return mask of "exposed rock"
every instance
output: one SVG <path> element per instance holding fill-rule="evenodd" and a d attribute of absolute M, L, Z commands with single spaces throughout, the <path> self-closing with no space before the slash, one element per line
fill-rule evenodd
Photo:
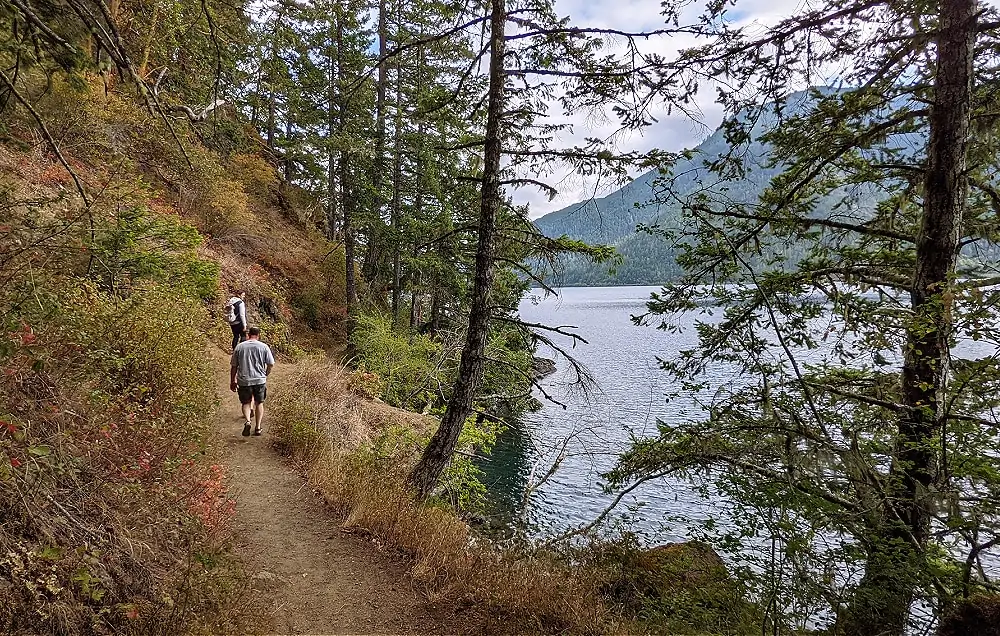
<path fill-rule="evenodd" d="M 548 376 L 555 372 L 557 368 L 554 360 L 535 356 L 532 361 L 532 379 L 536 381 Z"/>
<path fill-rule="evenodd" d="M 937 636 L 1000 636 L 1000 595 L 979 595 L 959 602 L 945 613 L 941 620 Z"/>
<path fill-rule="evenodd" d="M 639 553 L 636 557 L 634 565 L 647 584 L 647 593 L 662 597 L 676 594 L 679 588 L 704 588 L 720 584 L 732 584 L 732 579 L 725 564 L 719 555 L 708 544 L 698 541 L 689 541 L 658 546 Z"/>
<path fill-rule="evenodd" d="M 738 627 L 746 624 L 752 606 L 744 598 L 742 586 L 732 577 L 721 557 L 707 544 L 697 541 L 690 541 L 663 545 L 648 549 L 627 549 L 618 555 L 617 572 L 605 586 L 605 593 L 625 610 L 642 618 L 663 622 L 669 626 L 703 629 L 714 634 L 721 628 L 739 631 Z"/>

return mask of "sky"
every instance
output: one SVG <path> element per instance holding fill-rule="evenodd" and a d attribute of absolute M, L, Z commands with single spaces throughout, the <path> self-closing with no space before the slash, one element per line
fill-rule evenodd
<path fill-rule="evenodd" d="M 695 146 L 711 134 L 722 120 L 722 110 L 713 100 L 714 91 L 704 86 L 697 104 L 700 112 L 696 121 L 683 114 L 666 115 L 665 109 L 660 109 L 657 123 L 643 131 L 617 140 L 617 149 L 621 151 L 657 149 L 676 151 Z M 661 0 L 554 0 L 558 15 L 568 16 L 576 26 L 610 28 L 632 32 L 653 30 L 664 26 L 661 14 Z M 516 204 L 530 204 L 529 216 L 533 219 L 591 197 L 606 195 L 618 187 L 564 172 L 546 180 L 560 192 L 552 201 L 536 189 L 522 188 L 511 192 Z M 807 0 L 739 0 L 729 15 L 736 25 L 764 28 L 808 6 Z M 596 126 L 580 117 L 569 119 L 574 125 L 573 133 L 562 135 L 562 141 L 568 146 L 585 137 L 606 137 L 616 129 L 612 122 Z M 666 56 L 693 43 L 693 39 L 685 37 L 653 38 L 643 45 L 645 50 L 660 52 Z M 689 10 L 692 20 L 702 3 L 697 1 Z M 560 114 L 553 121 L 567 121 Z M 552 113 L 559 113 L 559 106 L 553 106 Z"/>

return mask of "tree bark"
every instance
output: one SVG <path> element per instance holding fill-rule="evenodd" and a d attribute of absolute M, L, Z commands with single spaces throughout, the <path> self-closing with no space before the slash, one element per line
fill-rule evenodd
<path fill-rule="evenodd" d="M 291 158 L 292 139 L 294 132 L 293 120 L 292 117 L 291 104 L 286 102 L 285 130 L 285 134 L 284 138 L 287 145 L 283 154 L 283 169 L 284 179 L 286 183 L 291 183 L 294 178 L 294 163 Z"/>
<path fill-rule="evenodd" d="M 503 67 L 505 59 L 505 0 L 491 0 L 490 67 L 486 131 L 483 155 L 483 173 L 474 284 L 471 297 L 468 327 L 461 357 L 459 371 L 447 408 L 440 425 L 409 477 L 419 499 L 426 499 L 432 492 L 442 472 L 454 453 L 459 436 L 470 413 L 473 399 L 482 377 L 484 365 L 483 355 L 490 318 L 490 294 L 493 287 L 496 220 L 501 203 L 500 166 L 502 141 L 500 127 L 504 107 L 506 78 Z"/>
<path fill-rule="evenodd" d="M 930 529 L 932 499 L 939 474 L 941 437 L 946 430 L 945 412 L 951 335 L 953 326 L 951 285 L 954 277 L 962 219 L 967 197 L 966 166 L 972 95 L 973 55 L 977 25 L 975 0 L 944 0 L 939 6 L 941 31 L 938 37 L 934 101 L 930 113 L 930 137 L 925 173 L 923 218 L 917 241 L 915 275 L 911 290 L 912 317 L 909 326 L 901 382 L 903 403 L 909 408 L 899 421 L 894 461 L 890 467 L 889 494 L 881 527 L 869 543 L 866 573 L 857 590 L 844 625 L 847 636 L 903 635 L 918 585 L 926 582 L 925 549 Z"/>
<path fill-rule="evenodd" d="M 341 209 L 343 240 L 345 255 L 345 304 L 347 325 L 345 354 L 348 361 L 354 360 L 355 355 L 353 337 L 356 321 L 356 311 L 357 297 L 355 271 L 355 239 L 353 223 L 354 199 L 351 184 L 351 154 L 346 149 L 342 149 L 339 154 L 340 205 Z M 338 131 L 342 138 L 345 134 L 348 114 L 348 98 L 343 89 L 347 85 L 344 55 L 344 25 L 343 6 L 337 13 L 337 69 L 336 86 L 339 121 Z"/>
<path fill-rule="evenodd" d="M 328 239 L 336 240 L 338 229 L 338 205 L 336 155 L 334 140 L 339 128 L 335 106 L 337 103 L 337 65 L 338 61 L 334 54 L 335 40 L 334 25 L 330 23 L 329 46 L 327 53 L 328 73 L 327 98 L 328 102 L 327 123 L 327 193 L 326 222 Z"/>
<path fill-rule="evenodd" d="M 387 161 L 386 156 L 387 137 L 386 124 L 387 64 L 380 64 L 377 68 L 376 91 L 376 120 L 373 183 L 373 211 L 368 229 L 367 243 L 361 267 L 362 274 L 371 289 L 376 290 L 375 298 L 379 296 L 384 285 L 384 264 L 386 244 L 386 228 L 384 218 Z M 377 29 L 379 44 L 379 59 L 383 59 L 388 53 L 388 31 L 387 0 L 379 0 Z"/>
<path fill-rule="evenodd" d="M 275 149 L 276 129 L 276 98 L 273 81 L 273 77 L 269 77 L 268 111 L 267 130 L 267 137 L 266 141 L 268 149 L 273 151 Z"/>
<path fill-rule="evenodd" d="M 391 204 L 392 263 L 391 308 L 394 325 L 398 325 L 402 291 L 401 286 L 401 256 L 403 239 L 400 225 L 402 178 L 402 130 L 403 120 L 401 107 L 402 79 L 402 62 L 397 62 L 396 70 L 395 103 L 394 136 L 393 177 L 393 192 Z"/>

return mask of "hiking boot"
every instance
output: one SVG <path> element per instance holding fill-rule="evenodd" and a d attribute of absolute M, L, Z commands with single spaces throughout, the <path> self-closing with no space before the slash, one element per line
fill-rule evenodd
<path fill-rule="evenodd" d="M 250 436 L 251 434 L 251 425 L 250 421 L 246 421 L 243 428 L 242 432 L 242 436 Z"/>

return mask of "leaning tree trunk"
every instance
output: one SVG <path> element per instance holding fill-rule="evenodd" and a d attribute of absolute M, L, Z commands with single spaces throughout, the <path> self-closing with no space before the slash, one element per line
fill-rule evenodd
<path fill-rule="evenodd" d="M 899 421 L 894 460 L 890 469 L 889 495 L 882 527 L 870 540 L 866 572 L 849 609 L 844 633 L 850 636 L 903 635 L 917 588 L 924 580 L 933 491 L 938 475 L 941 441 L 946 426 L 945 399 L 953 323 L 950 285 L 955 272 L 963 211 L 967 200 L 966 165 L 972 94 L 973 53 L 977 26 L 975 0 L 944 0 L 939 6 L 941 31 L 938 37 L 934 103 L 930 115 L 930 135 L 924 185 L 924 206 L 922 223 L 917 240 L 915 274 L 911 292 L 912 317 L 908 329 L 901 384 L 904 411 Z"/>
<path fill-rule="evenodd" d="M 475 276 L 467 332 L 458 374 L 447 408 L 440 425 L 409 477 L 419 499 L 424 499 L 431 493 L 447 463 L 452 457 L 465 422 L 471 412 L 472 401 L 481 379 L 484 367 L 483 357 L 490 318 L 490 293 L 493 286 L 496 220 L 501 203 L 500 170 L 501 147 L 500 126 L 504 103 L 505 11 L 505 0 L 492 0 L 489 87 L 477 251 L 475 262 Z"/>

